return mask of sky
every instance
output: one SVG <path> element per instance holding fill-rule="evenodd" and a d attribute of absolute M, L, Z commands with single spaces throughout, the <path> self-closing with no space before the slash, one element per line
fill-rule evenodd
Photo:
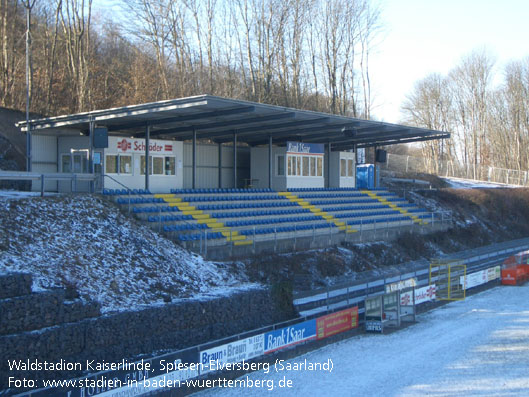
<path fill-rule="evenodd" d="M 485 48 L 496 60 L 496 84 L 501 81 L 502 67 L 510 61 L 522 59 L 529 56 L 529 47 L 526 42 L 529 35 L 529 0 L 379 0 L 382 12 L 382 31 L 378 42 L 371 55 L 369 65 L 374 97 L 373 115 L 379 120 L 398 123 L 403 118 L 400 112 L 400 107 L 407 94 L 411 93 L 415 83 L 432 73 L 446 74 L 473 50 Z"/>

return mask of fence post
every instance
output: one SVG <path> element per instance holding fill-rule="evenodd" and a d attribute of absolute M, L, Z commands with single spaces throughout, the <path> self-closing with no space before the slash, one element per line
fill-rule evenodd
<path fill-rule="evenodd" d="M 363 242 L 363 218 L 360 219 L 361 223 L 360 226 L 360 230 L 361 242 Z"/>
<path fill-rule="evenodd" d="M 41 197 L 44 197 L 44 174 L 41 174 Z"/>
<path fill-rule="evenodd" d="M 231 228 L 230 230 L 230 256 L 234 257 L 233 256 L 233 252 L 234 246 L 233 238 L 232 240 L 233 232 Z"/>
<path fill-rule="evenodd" d="M 256 236 L 256 226 L 254 226 L 253 229 L 253 252 L 255 256 L 256 250 L 256 244 L 255 240 Z"/>
<path fill-rule="evenodd" d="M 204 259 L 208 258 L 207 257 L 207 250 L 208 240 L 207 229 L 204 229 Z"/>
<path fill-rule="evenodd" d="M 277 251 L 277 226 L 274 226 L 274 253 L 278 252 Z"/>
<path fill-rule="evenodd" d="M 329 221 L 329 244 L 332 244 L 332 233 L 331 224 Z"/>
<path fill-rule="evenodd" d="M 432 225 L 432 229 L 434 226 L 434 212 L 431 213 Z"/>
<path fill-rule="evenodd" d="M 374 238 L 376 238 L 376 230 L 377 232 L 376 227 L 376 217 L 374 220 Z"/>
<path fill-rule="evenodd" d="M 312 241 L 314 244 L 315 238 L 315 224 L 313 221 L 313 228 Z"/>
<path fill-rule="evenodd" d="M 294 251 L 296 250 L 297 238 L 297 226 L 295 222 L 294 224 Z"/>
<path fill-rule="evenodd" d="M 201 232 L 200 235 L 199 246 L 199 250 L 200 254 L 202 254 L 202 250 L 203 242 L 202 243 L 203 238 L 203 234 Z"/>

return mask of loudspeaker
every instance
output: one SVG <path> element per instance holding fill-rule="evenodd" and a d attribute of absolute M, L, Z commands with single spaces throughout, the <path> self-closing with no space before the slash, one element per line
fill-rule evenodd
<path fill-rule="evenodd" d="M 387 158 L 387 153 L 386 151 L 381 149 L 377 149 L 376 152 L 376 162 L 383 163 L 385 163 Z"/>

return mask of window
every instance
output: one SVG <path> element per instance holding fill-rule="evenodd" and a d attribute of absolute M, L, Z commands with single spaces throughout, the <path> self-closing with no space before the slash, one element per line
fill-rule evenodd
<path fill-rule="evenodd" d="M 132 156 L 128 155 L 120 155 L 119 158 L 119 166 L 120 174 L 132 174 Z"/>
<path fill-rule="evenodd" d="M 175 175 L 175 157 L 165 157 L 165 175 Z"/>
<path fill-rule="evenodd" d="M 146 162 L 145 159 L 146 158 L 143 154 L 140 159 L 140 173 L 141 175 L 145 175 Z M 152 156 L 149 156 L 149 175 L 152 175 L 153 171 L 152 166 Z"/>
<path fill-rule="evenodd" d="M 110 174 L 110 173 L 114 174 L 117 173 L 118 167 L 118 156 L 116 155 L 108 155 L 106 156 L 105 173 Z"/>
<path fill-rule="evenodd" d="M 132 174 L 132 155 L 106 155 L 105 168 L 105 173 L 110 174 Z"/>
<path fill-rule="evenodd" d="M 323 175 L 322 171 L 323 161 L 322 157 L 317 156 L 305 155 L 288 155 L 287 158 L 287 176 L 321 176 Z"/>
<path fill-rule="evenodd" d="M 63 154 L 61 157 L 61 169 L 63 173 L 70 173 L 71 171 L 71 156 L 68 154 Z"/>
<path fill-rule="evenodd" d="M 309 176 L 309 157 L 305 156 L 303 156 L 302 159 L 302 164 L 303 168 L 302 171 L 303 171 L 302 175 L 305 176 Z"/>
<path fill-rule="evenodd" d="M 284 161 L 285 163 L 285 157 L 283 156 L 277 156 L 277 175 L 280 176 L 284 176 L 285 174 L 285 166 Z M 290 170 L 290 167 L 289 168 Z"/>
<path fill-rule="evenodd" d="M 160 157 L 162 156 L 149 156 L 149 175 L 175 175 L 176 171 L 175 167 L 176 161 L 174 156 Z M 145 175 L 146 162 L 146 158 L 143 154 L 140 158 L 140 174 Z"/>
<path fill-rule="evenodd" d="M 353 177 L 354 175 L 354 168 L 353 163 L 354 165 L 354 160 L 350 159 L 347 160 L 348 168 L 348 176 Z"/>
<path fill-rule="evenodd" d="M 302 176 L 301 169 L 301 158 L 300 156 L 296 156 L 296 175 L 300 176 L 301 174 Z"/>
<path fill-rule="evenodd" d="M 154 157 L 152 158 L 153 166 L 153 174 L 156 175 L 163 175 L 164 173 L 164 158 L 162 157 Z"/>
<path fill-rule="evenodd" d="M 347 170 L 346 163 L 346 159 L 340 159 L 340 176 L 343 177 L 347 176 Z"/>

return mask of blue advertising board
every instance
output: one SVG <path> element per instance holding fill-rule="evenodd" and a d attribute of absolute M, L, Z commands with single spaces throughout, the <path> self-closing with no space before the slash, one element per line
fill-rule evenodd
<path fill-rule="evenodd" d="M 314 339 L 316 339 L 316 319 L 312 319 L 307 321 L 276 330 L 265 333 L 264 353 L 266 354 L 303 342 Z"/>
<path fill-rule="evenodd" d="M 308 154 L 320 154 L 320 155 L 324 153 L 324 144 L 307 143 L 287 141 L 287 153 Z"/>

